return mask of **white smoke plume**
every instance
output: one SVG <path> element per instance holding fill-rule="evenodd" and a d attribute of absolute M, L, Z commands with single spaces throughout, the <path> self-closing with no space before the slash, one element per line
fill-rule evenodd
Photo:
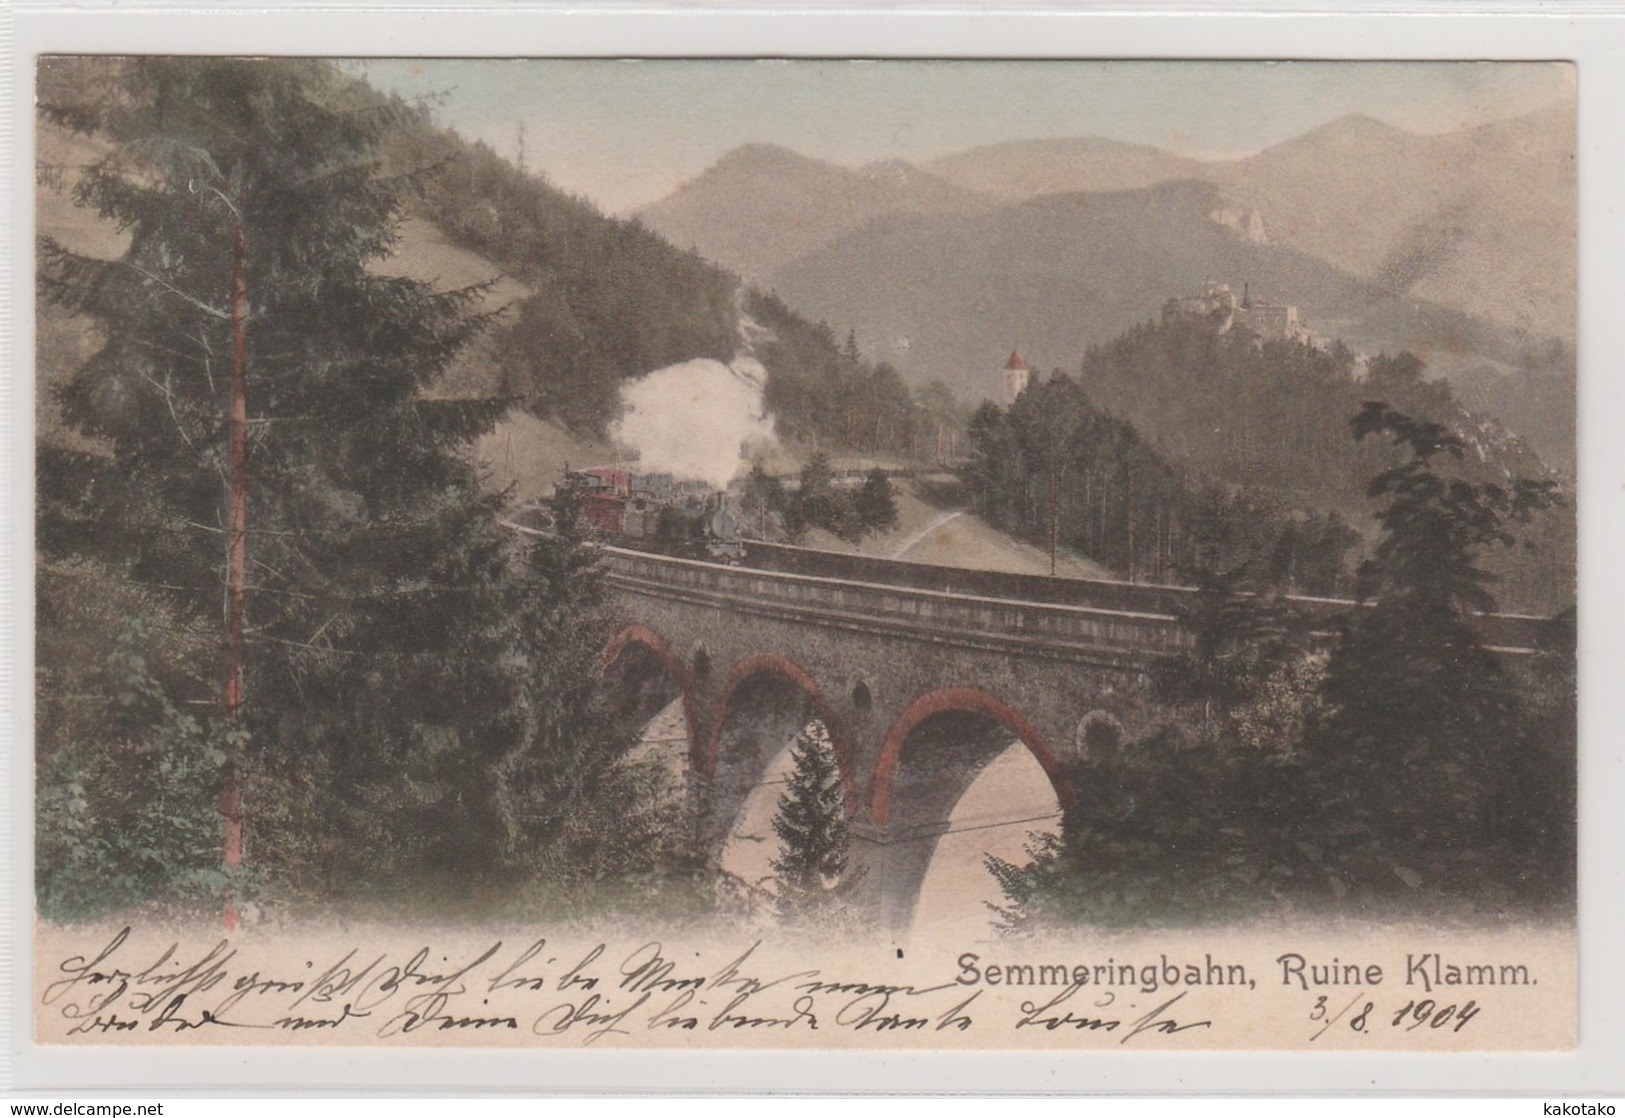
<path fill-rule="evenodd" d="M 748 464 L 745 455 L 775 442 L 774 420 L 763 402 L 767 370 L 751 356 L 738 356 L 729 365 L 712 359 L 695 359 L 659 369 L 622 388 L 623 413 L 608 433 L 614 441 L 637 450 L 641 472 L 668 472 L 683 480 L 702 480 L 721 490 Z"/>

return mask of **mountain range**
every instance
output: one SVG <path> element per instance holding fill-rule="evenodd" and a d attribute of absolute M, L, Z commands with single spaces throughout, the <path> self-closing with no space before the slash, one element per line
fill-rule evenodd
<path fill-rule="evenodd" d="M 1441 374 L 1486 385 L 1512 374 L 1544 373 L 1541 391 L 1489 392 L 1526 413 L 1503 417 L 1543 441 L 1549 459 L 1572 437 L 1572 359 L 1576 312 L 1575 106 L 1569 101 L 1526 116 L 1439 135 L 1420 135 L 1354 115 L 1239 160 L 1201 162 L 1154 148 L 1089 137 L 1016 141 L 955 153 L 917 167 L 897 161 L 850 169 L 763 144 L 737 148 L 683 188 L 638 214 L 651 229 L 775 291 L 798 311 L 855 335 L 865 354 L 893 364 L 915 381 L 939 379 L 972 400 L 993 390 L 993 371 L 1016 346 L 1039 367 L 1075 369 L 1084 349 L 1158 315 L 1165 300 L 1218 280 L 1299 309 L 1311 330 L 1369 352 L 1411 348 Z"/>
<path fill-rule="evenodd" d="M 1204 162 L 1147 147 L 1094 138 L 1018 141 L 971 149 L 915 167 L 897 160 L 851 170 L 768 145 L 748 145 L 731 151 L 694 181 L 639 213 L 641 220 L 671 240 L 764 283 L 807 254 L 879 218 L 910 214 L 935 215 L 944 221 L 1047 195 L 1134 190 L 1186 179 L 1217 187 L 1213 221 L 1234 228 L 1252 219 L 1257 239 L 1304 252 L 1397 295 L 1425 299 L 1529 333 L 1566 338 L 1574 336 L 1576 204 L 1574 104 L 1570 101 L 1517 118 L 1441 135 L 1416 135 L 1364 116 L 1345 117 L 1241 160 Z"/>

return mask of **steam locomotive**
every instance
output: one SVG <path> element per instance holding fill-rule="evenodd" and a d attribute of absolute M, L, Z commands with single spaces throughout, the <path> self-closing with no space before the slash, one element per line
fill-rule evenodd
<path fill-rule="evenodd" d="M 680 481 L 668 473 L 638 473 L 619 467 L 597 467 L 578 470 L 567 469 L 557 489 L 557 498 L 571 502 L 581 522 L 604 543 L 720 562 L 737 563 L 745 557 L 738 511 L 729 495 L 698 482 Z"/>

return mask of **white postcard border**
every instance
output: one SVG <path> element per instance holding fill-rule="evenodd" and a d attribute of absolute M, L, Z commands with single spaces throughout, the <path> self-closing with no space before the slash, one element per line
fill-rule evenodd
<path fill-rule="evenodd" d="M 660 9 L 575 12 L 392 5 L 286 10 L 119 6 L 92 10 L 25 8 L 13 13 L 9 92 L 11 256 L 6 264 L 8 376 L 0 377 L 6 555 L 0 575 L 0 740 L 11 775 L 6 928 L 10 1085 L 28 1090 L 142 1088 L 171 1094 L 354 1090 L 393 1091 L 990 1091 L 1334 1093 L 1492 1092 L 1555 1095 L 1625 1091 L 1625 1075 L 1615 1063 L 1625 1041 L 1625 751 L 1620 744 L 1625 718 L 1625 596 L 1609 583 L 1625 547 L 1625 379 L 1615 369 L 1625 355 L 1620 308 L 1625 305 L 1624 132 L 1617 113 L 1625 101 L 1625 20 L 1616 9 L 1587 6 L 1467 15 L 1401 10 L 1324 15 L 1228 12 L 1088 13 L 1039 8 L 996 12 Z M 1581 706 L 1580 1047 L 1573 1053 L 1415 1055 L 900 1052 L 538 1051 L 303 1049 L 72 1049 L 36 1046 L 30 1040 L 32 776 L 32 240 L 32 59 L 51 52 L 269 54 L 340 56 L 650 56 L 1571 59 L 1579 63 L 1580 271 L 1580 672 Z"/>

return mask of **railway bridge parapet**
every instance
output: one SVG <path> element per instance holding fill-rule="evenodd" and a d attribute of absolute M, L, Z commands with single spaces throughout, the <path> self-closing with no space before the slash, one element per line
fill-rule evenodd
<path fill-rule="evenodd" d="M 906 927 L 932 854 L 960 797 L 988 763 L 1017 738 L 1049 777 L 1059 807 L 1069 803 L 1068 761 L 1107 753 L 1154 730 L 1160 718 L 1152 681 L 1158 665 L 1192 647 L 1195 637 L 1183 619 L 1194 590 L 972 572 L 769 545 L 754 545 L 741 567 L 604 547 L 603 565 L 621 627 L 604 658 L 629 718 L 643 718 L 680 695 L 687 734 L 690 785 L 708 852 L 718 858 L 749 795 L 800 729 L 816 716 L 828 730 L 845 789 L 860 896 L 889 928 Z M 1300 612 L 1312 624 L 1351 604 L 1301 601 Z M 1521 640 L 1520 618 L 1497 620 L 1496 638 Z"/>

